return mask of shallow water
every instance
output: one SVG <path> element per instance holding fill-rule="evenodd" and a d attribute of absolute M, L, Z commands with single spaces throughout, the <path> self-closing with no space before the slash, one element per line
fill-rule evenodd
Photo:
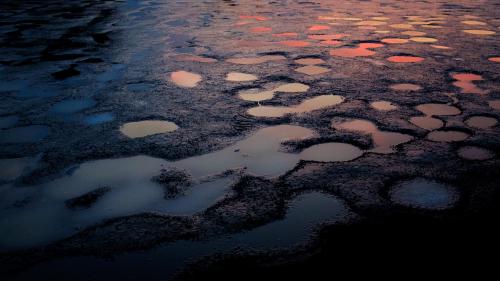
<path fill-rule="evenodd" d="M 315 226 L 320 223 L 327 223 L 331 224 L 346 222 L 357 217 L 340 198 L 323 193 L 314 192 L 301 195 L 291 201 L 286 216 L 281 220 L 266 224 L 249 231 L 207 241 L 181 241 L 162 245 L 146 252 L 138 252 L 114 256 L 113 261 L 91 257 L 82 257 L 51 261 L 34 267 L 20 275 L 17 280 L 28 280 L 34 277 L 41 278 L 61 278 L 70 279 L 77 276 L 94 280 L 120 280 L 134 279 L 139 276 L 144 277 L 144 272 L 147 272 L 148 280 L 164 280 L 169 278 L 187 262 L 212 254 L 229 252 L 234 249 L 247 250 L 264 250 L 274 248 L 287 248 L 293 245 L 306 242 L 311 236 Z"/>
<path fill-rule="evenodd" d="M 106 219 L 151 211 L 174 215 L 192 216 L 207 209 L 229 194 L 241 175 L 248 174 L 269 179 L 288 181 L 300 161 L 339 163 L 302 163 L 336 171 L 326 176 L 333 186 L 357 187 L 345 199 L 356 206 L 358 193 L 385 193 L 359 183 L 410 171 L 419 174 L 458 176 L 471 165 L 488 169 L 498 161 L 498 91 L 498 24 L 494 1 L 449 3 L 445 1 L 169 1 L 71 1 L 42 1 L 21 1 L 2 10 L 0 84 L 0 251 L 38 246 L 69 236 Z M 147 252 L 120 256 L 115 262 L 86 258 L 67 259 L 38 267 L 29 274 L 53 275 L 51 279 L 127 280 L 162 279 L 189 259 L 225 250 L 244 243 L 265 248 L 275 246 L 287 247 L 311 233 L 310 225 L 351 213 L 341 198 L 314 192 L 294 199 L 286 218 L 246 232 L 241 231 L 224 240 L 178 242 Z M 393 204 L 370 197 L 364 203 L 385 208 L 416 206 L 437 211 L 452 207 L 456 189 L 431 179 L 425 179 L 393 192 Z M 187 175 L 193 182 L 181 195 L 169 198 L 167 188 L 151 180 L 169 167 Z M 110 189 L 87 208 L 69 209 L 65 202 L 103 187 Z M 287 140 L 298 140 L 298 147 L 280 145 Z M 298 176 L 292 184 L 306 186 Z M 363 148 L 372 143 L 371 150 L 357 147 L 361 140 Z M 365 172 L 352 173 L 350 165 Z M 348 121 L 330 123 L 340 118 Z"/>
<path fill-rule="evenodd" d="M 434 181 L 419 178 L 403 182 L 391 188 L 389 192 L 389 197 L 394 203 L 413 208 L 420 208 L 432 210 L 441 210 L 453 207 L 459 199 L 460 195 L 458 191 L 455 187 Z"/>

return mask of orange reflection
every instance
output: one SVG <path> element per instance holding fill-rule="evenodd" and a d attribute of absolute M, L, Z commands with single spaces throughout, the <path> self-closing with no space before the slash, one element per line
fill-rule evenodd
<path fill-rule="evenodd" d="M 375 54 L 375 52 L 369 49 L 373 49 L 385 46 L 383 44 L 375 43 L 360 43 L 357 48 L 340 48 L 331 50 L 330 53 L 332 56 L 349 57 L 356 57 L 371 56 Z"/>
<path fill-rule="evenodd" d="M 254 27 L 249 30 L 253 33 L 264 33 L 269 32 L 273 29 L 269 27 Z"/>
<path fill-rule="evenodd" d="M 387 59 L 388 61 L 396 63 L 416 63 L 421 62 L 425 59 L 424 58 L 412 56 L 392 56 Z"/>
<path fill-rule="evenodd" d="M 286 33 L 281 33 L 273 34 L 273 36 L 280 37 L 297 37 L 298 35 L 298 33 L 292 32 L 284 32 Z"/>
<path fill-rule="evenodd" d="M 278 43 L 291 47 L 305 47 L 310 45 L 310 43 L 306 41 L 290 40 L 288 41 L 284 41 L 278 42 Z"/>
<path fill-rule="evenodd" d="M 479 81 L 483 80 L 482 76 L 470 73 L 458 73 L 452 75 L 452 78 L 456 80 L 453 84 L 455 86 L 461 88 L 461 93 L 482 94 L 488 93 L 487 92 L 479 88 L 475 85 L 474 85 L 473 81 Z"/>
<path fill-rule="evenodd" d="M 330 28 L 329 26 L 321 25 L 313 25 L 315 26 L 311 26 L 308 30 L 310 31 L 314 31 L 329 30 Z"/>

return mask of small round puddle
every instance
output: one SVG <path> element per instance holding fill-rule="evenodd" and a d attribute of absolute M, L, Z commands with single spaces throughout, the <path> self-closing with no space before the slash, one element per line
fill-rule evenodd
<path fill-rule="evenodd" d="M 480 116 L 474 116 L 469 118 L 464 122 L 470 127 L 472 127 L 480 129 L 486 129 L 490 128 L 494 126 L 498 123 L 498 120 L 492 117 Z"/>
<path fill-rule="evenodd" d="M 460 196 L 456 187 L 434 181 L 420 178 L 402 182 L 389 189 L 389 197 L 391 201 L 397 204 L 408 207 L 432 210 L 443 210 L 451 208 L 458 202 Z"/>
<path fill-rule="evenodd" d="M 467 133 L 459 131 L 432 131 L 427 135 L 427 139 L 437 142 L 451 142 L 462 141 L 468 138 L 469 136 Z"/>
<path fill-rule="evenodd" d="M 495 157 L 495 155 L 492 151 L 482 148 L 474 146 L 466 146 L 458 149 L 457 152 L 458 156 L 463 159 L 467 160 L 476 161 L 482 161 L 491 159 Z"/>
<path fill-rule="evenodd" d="M 185 71 L 175 71 L 177 72 L 172 72 L 170 76 L 172 82 L 178 86 L 180 87 L 187 88 L 192 88 L 197 86 L 198 84 L 202 79 L 201 75 L 198 74 Z"/>
<path fill-rule="evenodd" d="M 127 123 L 120 127 L 120 131 L 126 136 L 130 138 L 139 138 L 157 134 L 160 134 L 174 131 L 178 129 L 178 127 L 175 123 L 167 121 L 155 120 L 148 120 L 144 121 L 133 122 Z"/>

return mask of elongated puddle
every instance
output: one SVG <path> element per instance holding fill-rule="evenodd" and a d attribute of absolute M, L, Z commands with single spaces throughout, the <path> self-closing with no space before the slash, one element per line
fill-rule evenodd
<path fill-rule="evenodd" d="M 312 137 L 316 134 L 310 129 L 297 126 L 279 125 L 258 130 L 256 133 L 222 150 L 173 162 L 146 156 L 91 161 L 82 164 L 56 180 L 40 185 L 21 188 L 9 184 L 0 186 L 0 229 L 2 233 L 0 237 L 0 249 L 25 247 L 44 244 L 67 236 L 86 226 L 96 223 L 104 219 L 150 211 L 171 214 L 190 215 L 204 210 L 216 202 L 227 193 L 238 176 L 233 173 L 224 173 L 230 170 L 243 168 L 250 174 L 267 177 L 275 177 L 283 174 L 294 167 L 301 159 L 313 161 L 348 161 L 361 156 L 362 152 L 352 145 L 337 143 L 326 143 L 313 146 L 299 153 L 289 153 L 281 150 L 281 143 L 287 140 L 298 140 Z M 183 196 L 165 199 L 165 188 L 151 179 L 167 167 L 183 172 L 192 180 L 192 184 Z M 93 191 L 101 187 L 109 187 L 108 191 L 87 209 L 79 210 L 72 210 L 66 207 L 65 202 Z M 26 201 L 24 208 L 15 208 L 16 202 Z M 34 228 L 38 231 L 28 231 Z"/>
<path fill-rule="evenodd" d="M 371 50 L 372 49 L 379 48 L 384 46 L 384 44 L 374 43 L 360 43 L 357 48 L 339 48 L 331 50 L 330 53 L 332 56 L 347 57 L 347 58 L 360 57 L 371 56 L 376 54 L 376 52 Z"/>
<path fill-rule="evenodd" d="M 421 178 L 411 180 L 402 182 L 391 188 L 389 192 L 389 196 L 392 201 L 397 204 L 408 207 L 435 210 L 439 210 L 448 209 L 454 206 L 458 202 L 460 195 L 458 191 L 455 187 L 434 181 Z"/>
<path fill-rule="evenodd" d="M 424 58 L 413 56 L 392 56 L 387 59 L 387 60 L 394 63 L 418 63 L 424 61 Z"/>
<path fill-rule="evenodd" d="M 174 123 L 168 121 L 154 120 L 148 120 L 144 121 L 133 122 L 127 123 L 120 127 L 120 131 L 126 136 L 130 138 L 140 138 L 152 135 L 165 133 L 174 131 L 178 129 L 178 126 Z"/>
<path fill-rule="evenodd" d="M 259 78 L 256 76 L 251 74 L 235 72 L 231 72 L 227 74 L 226 79 L 227 81 L 236 82 L 247 82 L 256 80 Z"/>
<path fill-rule="evenodd" d="M 369 135 L 372 137 L 374 144 L 374 148 L 369 151 L 371 152 L 385 154 L 391 153 L 395 152 L 395 147 L 400 144 L 406 143 L 414 139 L 412 136 L 399 133 L 391 132 L 380 131 L 375 124 L 369 121 L 357 119 L 357 120 L 348 121 L 340 123 L 332 123 L 332 127 L 338 130 L 344 130 L 358 132 Z"/>
<path fill-rule="evenodd" d="M 343 102 L 344 100 L 343 96 L 333 95 L 322 95 L 303 101 L 298 105 L 289 107 L 279 106 L 259 106 L 251 108 L 247 111 L 248 114 L 257 117 L 269 117 L 273 118 L 282 117 L 288 114 L 297 114 L 309 112 L 333 106 L 337 105 Z"/>
<path fill-rule="evenodd" d="M 312 237 L 314 228 L 321 223 L 333 224 L 338 223 L 343 223 L 356 218 L 356 214 L 352 212 L 342 200 L 334 196 L 318 192 L 313 192 L 300 195 L 290 202 L 286 216 L 281 220 L 269 223 L 246 232 L 241 233 L 206 241 L 181 241 L 165 244 L 144 252 L 136 252 L 114 256 L 113 260 L 90 257 L 77 257 L 51 261 L 32 267 L 19 276 L 19 280 L 36 279 L 64 279 L 69 280 L 77 277 L 90 280 L 126 280 L 138 272 L 148 272 L 148 280 L 169 280 L 175 272 L 180 270 L 188 263 L 208 255 L 228 253 L 236 249 L 243 250 L 267 250 L 275 248 L 287 248 L 297 244 L 305 243 Z"/>
<path fill-rule="evenodd" d="M 310 87 L 307 85 L 300 83 L 288 83 L 277 87 L 271 90 L 263 91 L 259 88 L 255 88 L 246 90 L 239 91 L 239 98 L 243 100 L 250 101 L 260 101 L 269 100 L 273 98 L 275 94 L 279 92 L 288 93 L 299 93 L 306 92 Z"/>

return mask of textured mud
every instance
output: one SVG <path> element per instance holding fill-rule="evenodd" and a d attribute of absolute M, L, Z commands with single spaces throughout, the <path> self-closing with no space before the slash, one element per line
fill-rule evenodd
<path fill-rule="evenodd" d="M 400 255 L 429 251 L 442 244 L 447 254 L 453 253 L 450 236 L 479 241 L 489 248 L 498 225 L 500 132 L 498 128 L 500 91 L 499 6 L 495 1 L 416 2 L 396 1 L 204 1 L 7 1 L 0 3 L 0 193 L 1 221 L 0 273 L 8 280 L 58 279 L 91 280 L 144 280 L 230 278 L 291 277 L 334 261 L 340 268 L 350 260 L 378 264 L 376 255 L 390 248 Z M 70 177 L 95 160 L 120 159 L 139 155 L 155 157 L 152 175 L 146 172 L 152 164 L 134 168 L 141 177 L 144 169 L 148 178 L 138 184 L 166 205 L 191 199 L 199 186 L 223 186 L 214 195 L 202 197 L 209 206 L 186 214 L 137 208 L 78 225 L 54 239 L 17 246 L 4 244 L 12 234 L 12 216 L 37 211 L 31 207 L 44 199 L 36 188 L 48 188 L 56 180 Z M 162 267 L 164 258 L 173 256 L 176 249 L 200 248 L 224 237 L 235 237 L 287 220 L 295 201 L 313 192 L 334 198 L 346 210 L 343 219 L 316 222 L 308 238 L 280 249 L 256 249 L 227 243 L 227 248 L 179 258 L 180 266 Z M 121 195 L 121 186 L 94 186 L 60 202 L 68 217 L 88 214 L 110 201 L 125 209 L 127 201 L 112 201 L 109 197 Z M 264 130 L 274 128 L 300 131 L 295 138 L 282 138 L 277 152 L 244 147 L 245 140 L 255 138 L 257 147 L 272 147 L 272 142 L 254 137 Z M 228 169 L 207 175 L 168 166 L 185 160 L 202 166 Z M 394 188 L 417 181 L 429 182 L 444 188 L 407 190 L 396 200 Z M 397 235 L 422 238 L 405 252 L 392 241 Z M 336 143 L 352 149 L 350 157 L 331 157 Z M 224 167 L 229 158 L 215 159 L 213 155 L 229 156 L 228 147 L 237 156 L 234 167 Z M 366 130 L 337 126 L 354 120 L 371 126 Z M 144 121 L 163 121 L 169 128 L 144 128 Z M 52 225 L 39 224 L 18 229 L 34 232 Z M 250 113 L 268 108 L 281 112 L 270 116 Z M 323 103 L 318 96 L 340 96 L 335 103 Z M 139 124 L 139 133 L 123 131 L 127 124 Z M 477 228 L 475 235 L 467 237 L 463 229 Z M 458 248 L 468 248 L 464 239 Z"/>

